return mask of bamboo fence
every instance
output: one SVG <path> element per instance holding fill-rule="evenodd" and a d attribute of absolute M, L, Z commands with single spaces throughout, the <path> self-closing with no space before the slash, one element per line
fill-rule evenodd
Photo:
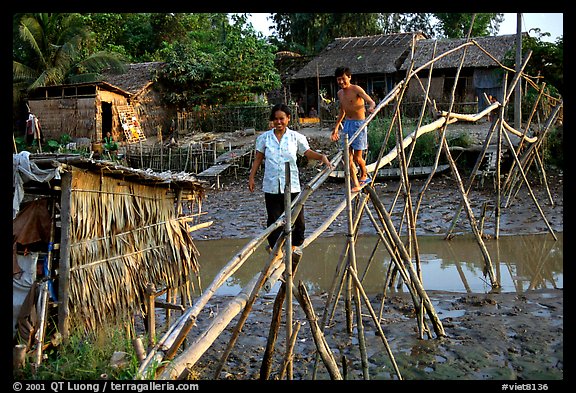
<path fill-rule="evenodd" d="M 401 364 L 397 364 L 384 334 L 385 327 L 381 315 L 390 285 L 396 278 L 408 289 L 413 301 L 420 338 L 440 339 L 447 336 L 422 283 L 416 227 L 421 201 L 434 174 L 434 169 L 416 197 L 412 197 L 407 170 L 414 146 L 419 136 L 429 132 L 438 131 L 439 139 L 435 168 L 442 153 L 446 156 L 462 200 L 454 222 L 463 209 L 485 261 L 485 273 L 494 291 L 499 291 L 500 284 L 493 271 L 492 258 L 485 245 L 485 239 L 472 208 L 472 184 L 494 133 L 497 133 L 498 154 L 495 207 L 501 209 L 501 142 L 507 142 L 516 164 L 504 180 L 511 198 L 514 194 L 512 186 L 514 178 L 526 186 L 543 218 L 547 222 L 531 189 L 526 175 L 529 165 L 535 162 L 541 166 L 538 151 L 543 136 L 555 119 L 562 105 L 561 99 L 551 114 L 542 132 L 538 135 L 528 136 L 527 131 L 515 130 L 504 121 L 504 114 L 512 91 L 521 78 L 530 78 L 522 72 L 531 54 L 526 57 L 520 72 L 516 74 L 506 92 L 503 104 L 496 102 L 477 114 L 461 114 L 452 112 L 456 86 L 452 92 L 452 99 L 448 111 L 438 111 L 428 97 L 428 88 L 423 88 L 426 92 L 425 104 L 434 108 L 438 119 L 421 126 L 425 111 L 423 106 L 417 129 L 402 141 L 401 103 L 404 91 L 410 80 L 445 56 L 461 51 L 460 71 L 468 46 L 480 46 L 473 40 L 439 55 L 433 54 L 430 61 L 416 69 L 410 68 L 405 79 L 395 86 L 368 117 L 347 143 L 352 142 L 382 108 L 394 103 L 393 118 L 389 132 L 396 131 L 397 147 L 386 154 L 383 145 L 376 161 L 368 167 L 372 174 L 395 158 L 399 160 L 402 176 L 397 192 L 404 200 L 400 222 L 395 222 L 392 214 L 396 201 L 387 209 L 374 188 L 374 179 L 358 193 L 351 193 L 347 150 L 338 153 L 330 160 L 335 169 L 342 161 L 345 178 L 346 198 L 341 204 L 333 208 L 324 223 L 307 237 L 301 248 L 303 250 L 325 231 L 338 215 L 345 211 L 348 225 L 347 240 L 344 244 L 322 315 L 319 322 L 303 287 L 296 288 L 291 281 L 291 272 L 282 261 L 281 251 L 295 218 L 309 197 L 328 177 L 334 169 L 326 168 L 310 181 L 282 217 L 253 239 L 228 262 L 194 305 L 187 309 L 151 349 L 138 370 L 138 378 L 178 379 L 186 377 L 205 351 L 238 313 L 243 312 L 234 330 L 234 335 L 220 361 L 214 377 L 218 379 L 259 291 L 284 275 L 280 289 L 276 295 L 266 350 L 263 358 L 260 377 L 268 380 L 272 364 L 272 358 L 281 317 L 282 305 L 291 293 L 305 311 L 317 351 L 317 360 L 321 359 L 331 379 L 342 379 L 346 372 L 344 363 L 341 373 L 326 340 L 324 331 L 328 326 L 340 298 L 343 297 L 348 334 L 353 334 L 354 315 L 362 366 L 362 378 L 371 379 L 364 338 L 365 334 L 363 304 L 368 311 L 393 366 L 396 379 L 402 379 Z M 285 230 L 276 244 L 265 266 L 217 318 L 196 341 L 165 363 L 167 353 L 175 354 L 178 344 L 176 338 L 183 329 L 191 324 L 216 290 L 250 257 L 272 231 L 284 226 Z M 374 249 L 383 243 L 390 257 L 390 270 L 382 280 L 386 283 L 379 316 L 362 286 L 355 254 L 359 222 L 366 213 L 379 236 Z M 487 136 L 481 153 L 469 179 L 464 183 L 448 148 L 445 135 L 448 126 L 459 121 L 475 122 L 493 111 L 498 111 L 499 116 L 495 119 Z M 288 325 L 286 335 L 286 352 L 279 370 L 279 375 L 291 379 L 291 358 L 295 336 L 301 327 Z M 508 133 L 520 136 L 522 143 L 529 143 L 531 148 L 521 151 L 511 143 Z M 285 260 L 295 270 L 298 263 L 305 261 L 305 251 L 294 266 L 290 261 L 295 255 L 287 247 Z M 312 378 L 316 379 L 317 361 Z M 494 238 L 498 239 L 498 222 Z M 506 72 L 514 71 L 501 65 Z M 552 237 L 557 238 L 548 224 Z M 482 214 L 482 225 L 485 217 L 485 210 Z M 291 314 L 290 306 L 285 311 Z M 287 313 L 286 320 L 291 320 Z"/>

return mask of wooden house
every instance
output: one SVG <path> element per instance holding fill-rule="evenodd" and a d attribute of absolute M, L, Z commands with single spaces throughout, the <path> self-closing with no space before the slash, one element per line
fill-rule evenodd
<path fill-rule="evenodd" d="M 136 142 L 145 139 L 147 135 L 156 135 L 158 131 L 168 127 L 175 114 L 167 113 L 167 107 L 162 104 L 158 93 L 153 88 L 153 71 L 161 66 L 161 62 L 127 64 L 126 72 L 120 74 L 104 73 L 101 81 L 96 82 L 40 87 L 31 92 L 28 99 L 29 109 L 39 120 L 45 138 L 59 140 L 61 135 L 68 134 L 72 139 L 87 138 L 93 142 L 100 142 L 108 131 L 118 141 Z"/>
<path fill-rule="evenodd" d="M 272 91 L 267 94 L 268 102 L 273 105 L 280 103 L 284 103 L 297 102 L 302 89 L 298 85 L 297 83 L 293 84 L 291 82 L 292 77 L 296 73 L 311 60 L 311 56 L 305 56 L 295 52 L 285 51 L 279 51 L 275 57 L 275 66 L 280 75 L 281 82 L 281 86 L 279 89 Z M 292 94 L 292 88 L 295 88 L 297 95 Z"/>
<path fill-rule="evenodd" d="M 121 74 L 107 73 L 103 73 L 103 80 L 122 89 L 130 94 L 130 104 L 146 136 L 154 136 L 160 133 L 167 135 L 171 125 L 172 119 L 177 119 L 176 108 L 162 101 L 159 91 L 155 88 L 154 73 L 165 63 L 161 62 L 128 63 L 126 72 Z"/>
<path fill-rule="evenodd" d="M 454 51 L 434 62 L 430 87 L 430 97 L 438 102 L 439 109 L 447 109 L 442 107 L 444 103 L 449 103 L 458 69 L 462 61 L 462 66 L 455 92 L 455 102 L 462 104 L 467 103 L 474 107 L 467 111 L 463 107 L 456 110 L 460 112 L 475 112 L 483 109 L 489 105 L 483 98 L 484 94 L 491 95 L 501 102 L 503 98 L 503 81 L 504 71 L 499 63 L 503 63 L 507 56 L 514 56 L 516 45 L 516 34 L 508 35 L 472 38 L 475 44 L 466 47 L 465 51 L 461 49 Z M 440 40 L 424 39 L 416 41 L 413 60 L 413 68 L 417 69 L 428 62 L 434 57 L 460 47 L 466 43 L 466 39 L 444 39 Z M 409 86 L 405 94 L 405 100 L 421 100 L 424 94 L 420 84 L 427 86 L 430 66 L 419 73 L 420 83 L 414 78 L 409 82 Z M 405 75 L 409 68 L 412 60 L 407 57 L 399 68 L 400 75 Z"/>
<path fill-rule="evenodd" d="M 106 82 L 94 82 L 74 84 L 49 86 L 37 88 L 29 94 L 28 101 L 29 110 L 39 119 L 43 135 L 47 139 L 54 139 L 59 140 L 62 135 L 67 134 L 74 140 L 81 138 L 87 138 L 93 142 L 101 141 L 109 130 L 117 139 L 122 133 L 122 127 L 118 113 L 118 108 L 129 105 L 130 93 L 123 90 Z"/>
<path fill-rule="evenodd" d="M 376 95 L 381 98 L 395 85 L 398 79 L 398 70 L 410 53 L 410 49 L 413 41 L 427 38 L 423 33 L 416 32 L 414 33 L 403 33 L 357 37 L 351 37 L 337 38 L 291 77 L 292 91 L 295 95 L 296 86 L 300 86 L 307 105 L 318 107 L 318 87 L 325 92 L 325 98 L 333 100 L 339 88 L 336 83 L 334 72 L 337 67 L 344 66 L 351 68 L 353 83 L 360 84 L 370 95 Z"/>
<path fill-rule="evenodd" d="M 198 253 L 190 235 L 200 216 L 204 189 L 202 183 L 189 173 L 159 173 L 125 167 L 111 162 L 88 159 L 79 155 L 32 154 L 24 152 L 14 155 L 14 192 L 13 196 L 14 240 L 14 261 L 26 250 L 31 251 L 33 246 L 47 259 L 50 273 L 43 276 L 54 278 L 48 281 L 54 288 L 49 303 L 56 308 L 58 331 L 66 337 L 73 328 L 93 330 L 110 323 L 115 324 L 131 321 L 135 314 L 146 311 L 150 316 L 150 303 L 145 302 L 153 287 L 153 293 L 171 292 L 180 294 L 181 304 L 191 304 L 191 289 L 199 290 L 194 283 L 199 274 Z M 45 200 L 37 212 L 22 223 L 16 224 L 26 204 Z M 16 236 L 36 228 L 34 217 L 39 218 L 50 230 L 44 230 L 44 237 Z M 13 267 L 16 273 L 18 266 L 16 262 Z"/>
<path fill-rule="evenodd" d="M 299 89 L 306 98 L 309 105 L 315 105 L 320 98 L 316 98 L 320 90 L 328 100 L 333 100 L 339 88 L 336 83 L 334 72 L 338 66 L 348 66 L 352 73 L 352 82 L 360 85 L 378 102 L 399 82 L 404 78 L 412 60 L 412 45 L 415 46 L 414 59 L 416 68 L 431 59 L 436 44 L 436 56 L 464 43 L 465 39 L 445 39 L 441 40 L 429 39 L 421 32 L 413 32 L 383 35 L 337 38 L 307 64 L 290 78 L 292 95 Z M 468 47 L 458 85 L 456 101 L 476 104 L 478 96 L 487 93 L 499 98 L 502 90 L 502 71 L 495 60 L 502 62 L 507 54 L 515 48 L 515 35 L 474 38 L 475 41 L 495 58 L 492 58 L 476 46 Z M 459 51 L 436 62 L 433 69 L 432 84 L 430 96 L 440 103 L 449 102 L 447 94 L 451 91 L 462 51 Z M 404 102 L 423 98 L 422 89 L 412 80 Z M 427 79 L 428 71 L 423 71 L 420 76 Z"/>

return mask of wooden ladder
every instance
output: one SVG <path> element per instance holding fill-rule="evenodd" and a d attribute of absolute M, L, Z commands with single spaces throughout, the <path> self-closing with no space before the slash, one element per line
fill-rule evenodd
<path fill-rule="evenodd" d="M 125 136 L 127 143 L 132 143 L 146 140 L 146 137 L 143 132 L 139 122 L 135 111 L 132 105 L 124 105 L 122 106 L 118 106 L 117 108 L 120 120 Z"/>

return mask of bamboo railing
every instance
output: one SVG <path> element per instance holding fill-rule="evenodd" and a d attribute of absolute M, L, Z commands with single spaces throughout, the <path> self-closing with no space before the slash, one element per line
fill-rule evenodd
<path fill-rule="evenodd" d="M 420 127 L 425 111 L 422 110 L 418 128 L 403 139 L 397 138 L 397 147 L 386 153 L 383 145 L 376 161 L 367 167 L 373 173 L 396 158 L 400 160 L 402 176 L 397 195 L 402 194 L 405 200 L 401 223 L 394 222 L 391 209 L 386 208 L 374 187 L 375 178 L 357 194 L 350 191 L 349 155 L 347 151 L 337 153 L 330 161 L 335 169 L 343 160 L 346 195 L 345 201 L 332 209 L 324 222 L 308 236 L 300 248 L 304 251 L 342 212 L 346 211 L 348 227 L 347 236 L 319 324 L 304 287 L 292 284 L 291 276 L 301 258 L 293 264 L 290 242 L 283 256 L 281 252 L 296 217 L 309 197 L 330 175 L 333 170 L 326 168 L 309 181 L 297 198 L 288 205 L 284 215 L 245 245 L 220 271 L 204 293 L 181 316 L 152 348 L 141 364 L 137 375 L 139 379 L 150 378 L 169 379 L 184 378 L 222 331 L 238 313 L 242 313 L 214 377 L 219 378 L 225 359 L 231 351 L 258 293 L 262 288 L 269 287 L 284 274 L 285 278 L 276 296 L 267 344 L 260 375 L 261 379 L 269 379 L 274 348 L 280 322 L 282 303 L 293 295 L 306 313 L 317 350 L 317 359 L 321 359 L 332 379 L 343 379 L 342 375 L 324 336 L 324 330 L 343 291 L 346 315 L 350 335 L 354 313 L 362 362 L 362 375 L 364 379 L 371 379 L 366 354 L 362 302 L 367 309 L 393 366 L 397 379 L 403 378 L 386 339 L 382 323 L 362 285 L 362 279 L 358 273 L 355 251 L 359 220 L 366 213 L 378 234 L 378 244 L 384 244 L 391 260 L 387 284 L 397 275 L 408 289 L 413 301 L 421 337 L 440 338 L 447 336 L 423 285 L 419 262 L 416 228 L 420 202 L 435 171 L 431 172 L 413 204 L 407 170 L 414 145 L 420 136 L 429 132 L 438 131 L 440 140 L 436 154 L 435 169 L 441 154 L 446 156 L 462 200 L 450 230 L 454 228 L 457 218 L 464 208 L 476 240 L 485 260 L 485 272 L 489 277 L 493 290 L 498 291 L 501 286 L 493 272 L 491 257 L 485 245 L 482 230 L 478 225 L 470 201 L 471 187 L 482 159 L 496 131 L 499 154 L 502 139 L 507 141 L 514 156 L 516 170 L 522 178 L 543 218 L 547 222 L 529 186 L 525 173 L 530 163 L 538 159 L 537 150 L 541 142 L 541 135 L 530 136 L 509 126 L 503 117 L 510 93 L 522 77 L 526 77 L 521 70 L 514 78 L 503 103 L 495 102 L 479 113 L 471 115 L 437 111 L 437 119 Z M 278 240 L 265 266 L 228 305 L 199 338 L 165 365 L 166 353 L 174 354 L 180 341 L 175 339 L 186 326 L 190 326 L 216 290 L 244 263 L 265 240 L 270 233 L 284 225 L 285 230 Z M 500 116 L 493 122 L 471 176 L 465 184 L 451 155 L 445 136 L 447 126 L 460 121 L 475 122 L 497 109 Z M 458 47 L 437 56 L 418 68 L 411 67 L 405 79 L 395 86 L 366 119 L 347 143 L 351 143 L 383 107 L 395 102 L 392 126 L 396 124 L 397 136 L 401 136 L 401 114 L 399 110 L 404 91 L 411 79 L 438 60 L 459 50 L 463 51 L 459 72 L 468 47 L 478 43 L 470 40 Z M 279 374 L 291 380 L 292 352 L 300 324 L 293 325 L 287 313 L 286 350 Z M 513 134 L 532 147 L 531 158 L 522 161 L 506 133 Z M 500 210 L 500 169 L 497 169 L 497 205 Z M 404 220 L 408 223 L 406 245 L 402 239 L 402 224 Z M 561 100 L 547 124 L 552 124 L 562 104 Z M 510 172 L 505 182 L 512 196 Z M 425 102 L 432 105 L 428 97 L 428 85 Z M 369 207 L 367 202 L 371 202 L 374 212 Z M 292 313 L 291 307 L 286 307 L 288 313 Z M 317 377 L 315 364 L 313 378 Z M 410 147 L 410 154 L 403 154 Z M 454 101 L 454 89 L 450 109 Z M 301 259 L 305 261 L 305 251 Z"/>

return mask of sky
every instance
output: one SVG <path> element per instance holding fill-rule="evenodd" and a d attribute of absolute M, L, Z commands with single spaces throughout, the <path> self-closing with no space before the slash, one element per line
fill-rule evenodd
<path fill-rule="evenodd" d="M 555 42 L 558 37 L 563 36 L 563 13 L 522 13 L 522 32 L 528 32 L 532 28 L 540 28 L 542 32 L 547 32 L 552 35 L 543 39 L 544 41 Z M 271 14 L 266 13 L 253 13 L 250 19 L 256 31 L 260 31 L 266 36 L 271 35 L 267 27 L 272 23 L 265 18 Z M 517 13 L 504 13 L 504 20 L 500 25 L 499 35 L 516 34 Z"/>
<path fill-rule="evenodd" d="M 563 36 L 563 13 L 522 13 L 522 31 L 530 33 L 531 36 L 535 36 L 533 32 L 528 31 L 532 28 L 540 28 L 542 33 L 549 32 L 551 35 L 542 39 L 545 41 L 550 42 L 555 42 L 558 37 Z M 504 13 L 505 20 L 500 25 L 499 35 L 515 34 L 517 29 L 517 13 Z"/>

